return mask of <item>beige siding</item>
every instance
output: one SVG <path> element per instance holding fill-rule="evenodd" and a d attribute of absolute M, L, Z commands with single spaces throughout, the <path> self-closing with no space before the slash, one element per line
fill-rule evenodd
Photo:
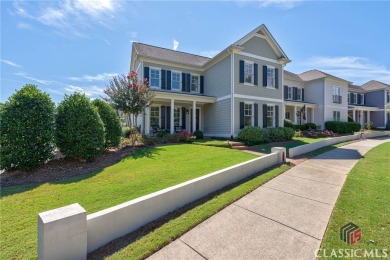
<path fill-rule="evenodd" d="M 204 94 L 206 95 L 218 97 L 226 96 L 231 94 L 231 57 L 229 56 L 224 59 L 218 63 L 206 70 L 204 74 Z"/>
<path fill-rule="evenodd" d="M 234 61 L 234 74 L 235 72 L 234 78 L 235 86 L 234 93 L 237 94 L 251 96 L 262 97 L 283 100 L 282 71 L 282 66 L 278 64 L 257 59 L 244 56 L 243 55 L 235 54 Z M 249 86 L 241 83 L 239 83 L 239 60 L 246 60 L 251 61 L 258 64 L 258 85 Z M 278 68 L 279 78 L 279 89 L 273 89 L 262 86 L 263 80 L 263 65 L 270 66 Z"/>
<path fill-rule="evenodd" d="M 203 119 L 204 124 L 203 128 L 204 130 L 204 134 L 210 136 L 223 136 L 230 137 L 231 121 L 231 100 L 230 98 L 211 104 L 207 104 L 203 106 L 204 120 Z"/>
<path fill-rule="evenodd" d="M 271 59 L 276 59 L 276 61 L 279 57 L 277 55 L 265 39 L 257 37 L 253 37 L 242 45 L 244 47 L 243 51 L 249 53 Z"/>

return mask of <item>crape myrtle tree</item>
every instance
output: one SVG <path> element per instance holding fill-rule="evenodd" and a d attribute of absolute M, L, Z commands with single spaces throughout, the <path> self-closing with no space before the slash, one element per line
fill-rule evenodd
<path fill-rule="evenodd" d="M 113 107 L 118 110 L 122 111 L 129 119 L 129 125 L 131 129 L 131 133 L 130 135 L 133 147 L 134 146 L 139 134 L 137 118 L 150 104 L 152 99 L 154 96 L 154 92 L 150 90 L 148 80 L 146 79 L 139 80 L 138 77 L 137 72 L 133 70 L 128 76 L 124 75 L 114 76 L 109 82 L 107 89 L 106 88 L 104 92 L 108 97 L 104 99 Z"/>

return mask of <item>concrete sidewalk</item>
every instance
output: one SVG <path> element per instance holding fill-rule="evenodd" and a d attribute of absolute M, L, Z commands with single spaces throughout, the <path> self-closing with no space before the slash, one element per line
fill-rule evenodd
<path fill-rule="evenodd" d="M 365 140 L 334 149 L 304 162 L 280 175 L 211 217 L 153 255 L 148 259 L 315 259 L 315 250 L 319 248 L 334 206 L 348 173 L 360 158 L 370 149 L 382 143 L 390 141 L 390 138 Z"/>

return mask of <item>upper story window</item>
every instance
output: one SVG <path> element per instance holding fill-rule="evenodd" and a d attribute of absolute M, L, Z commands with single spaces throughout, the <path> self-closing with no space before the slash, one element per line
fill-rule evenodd
<path fill-rule="evenodd" d="M 301 101 L 302 99 L 302 89 L 301 88 L 297 88 L 297 100 Z"/>
<path fill-rule="evenodd" d="M 350 97 L 351 93 L 348 93 L 347 100 L 348 98 L 348 103 L 351 103 Z"/>
<path fill-rule="evenodd" d="M 171 74 L 171 89 L 174 90 L 180 90 L 181 88 L 181 73 L 179 72 L 172 71 Z"/>
<path fill-rule="evenodd" d="M 361 97 L 360 104 L 363 105 L 365 104 L 365 94 L 361 94 Z"/>
<path fill-rule="evenodd" d="M 254 84 L 254 67 L 253 69 L 254 64 L 251 62 L 245 61 L 244 64 L 244 82 L 247 83 Z"/>
<path fill-rule="evenodd" d="M 274 127 L 274 106 L 267 106 L 267 127 Z"/>
<path fill-rule="evenodd" d="M 275 69 L 270 67 L 267 67 L 267 87 L 271 87 L 274 88 L 275 86 Z"/>
<path fill-rule="evenodd" d="M 199 76 L 197 75 L 191 75 L 191 92 L 199 92 Z"/>
<path fill-rule="evenodd" d="M 336 86 L 334 86 L 333 89 L 333 103 L 340 103 L 340 104 L 342 103 L 341 94 L 340 95 L 341 91 L 340 87 Z"/>
<path fill-rule="evenodd" d="M 390 103 L 390 92 L 387 92 L 387 103 Z"/>
<path fill-rule="evenodd" d="M 253 105 L 251 104 L 244 104 L 244 125 L 247 126 L 251 126 L 253 125 L 252 120 L 253 117 L 251 116 L 253 115 L 252 110 Z"/>
<path fill-rule="evenodd" d="M 159 88 L 161 87 L 160 85 L 161 71 L 160 69 L 152 68 L 150 70 L 150 83 L 151 87 Z"/>
<path fill-rule="evenodd" d="M 291 100 L 293 99 L 293 87 L 288 87 L 288 99 Z"/>
<path fill-rule="evenodd" d="M 357 93 L 353 93 L 353 102 L 351 103 L 357 104 Z"/>

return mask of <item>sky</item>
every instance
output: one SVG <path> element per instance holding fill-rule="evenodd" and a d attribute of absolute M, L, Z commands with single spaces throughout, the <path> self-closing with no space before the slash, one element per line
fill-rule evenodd
<path fill-rule="evenodd" d="M 285 68 L 295 73 L 299 73 L 312 69 L 318 69 L 353 82 L 355 84 L 362 84 L 373 79 L 390 84 L 390 1 L 340 1 L 270 0 L 248 1 L 244 0 L 230 1 L 119 1 L 107 0 L 93 1 L 75 0 L 53 1 L 18 1 L 1 1 L 1 52 L 0 56 L 1 76 L 0 82 L 1 92 L 0 102 L 4 102 L 17 90 L 26 84 L 34 84 L 50 95 L 54 102 L 59 103 L 65 95 L 76 92 L 83 92 L 91 98 L 101 97 L 110 79 L 116 75 L 129 73 L 132 41 L 140 42 L 172 49 L 175 45 L 177 50 L 210 57 L 215 55 L 260 25 L 264 23 L 291 61 Z"/>

